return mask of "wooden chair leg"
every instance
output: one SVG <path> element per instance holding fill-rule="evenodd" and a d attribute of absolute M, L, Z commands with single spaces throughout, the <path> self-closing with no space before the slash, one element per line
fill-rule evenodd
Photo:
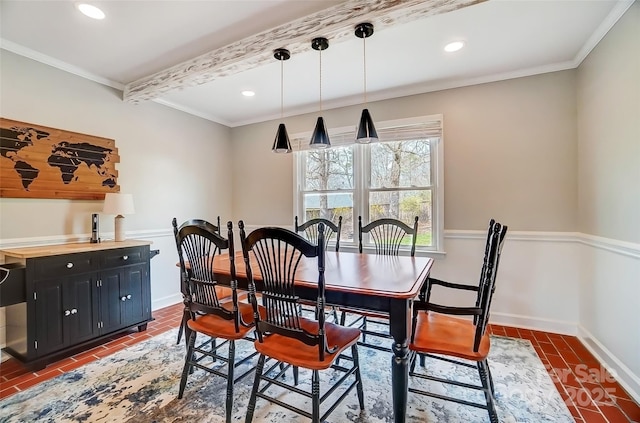
<path fill-rule="evenodd" d="M 318 370 L 313 370 L 312 375 L 312 423 L 320 423 L 320 379 Z"/>
<path fill-rule="evenodd" d="M 499 423 L 494 403 L 494 396 L 492 392 L 491 385 L 494 383 L 490 380 L 487 359 L 477 362 L 477 365 L 485 396 L 488 411 L 491 423 Z"/>
<path fill-rule="evenodd" d="M 409 375 L 411 376 L 413 375 L 415 371 L 416 359 L 417 353 L 413 351 L 410 351 L 410 357 L 409 355 L 410 364 Z"/>
<path fill-rule="evenodd" d="M 245 423 L 250 423 L 252 422 L 256 404 L 257 396 L 258 391 L 263 370 L 265 362 L 265 355 L 261 354 L 258 361 L 255 371 L 254 382 L 251 394 L 249 403 L 247 407 L 247 412 L 245 420 Z"/>
<path fill-rule="evenodd" d="M 234 379 L 235 357 L 235 340 L 229 340 L 228 370 L 227 377 L 226 402 L 226 408 L 225 412 L 226 416 L 226 423 L 231 423 L 231 420 L 233 408 L 233 395 Z"/>
<path fill-rule="evenodd" d="M 194 331 L 192 331 L 189 337 L 187 351 L 185 357 L 185 363 L 182 374 L 179 388 L 178 399 L 181 399 L 183 396 L 184 390 L 186 386 L 187 378 L 191 371 L 192 370 L 191 359 L 194 353 L 194 347 L 197 333 Z"/>
<path fill-rule="evenodd" d="M 491 372 L 490 370 L 490 366 L 488 365 L 488 361 L 485 360 L 486 364 L 486 369 L 488 377 L 490 389 L 491 389 L 491 393 L 494 397 L 495 399 L 495 390 Z"/>
<path fill-rule="evenodd" d="M 178 333 L 176 345 L 180 344 L 182 337 L 184 329 L 184 324 L 185 326 L 184 318 L 181 322 Z"/>
<path fill-rule="evenodd" d="M 359 358 L 357 347 L 357 345 L 352 345 L 352 354 L 354 366 L 356 366 L 356 370 L 355 374 L 356 380 L 356 388 L 360 409 L 364 411 L 364 398 L 363 387 L 360 369 Z"/>

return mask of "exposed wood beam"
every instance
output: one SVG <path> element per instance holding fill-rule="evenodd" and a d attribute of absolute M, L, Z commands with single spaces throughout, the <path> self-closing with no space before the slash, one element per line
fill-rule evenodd
<path fill-rule="evenodd" d="M 204 84 L 219 78 L 255 68 L 273 61 L 273 51 L 277 48 L 288 48 L 293 55 L 310 49 L 311 39 L 321 36 L 333 42 L 352 36 L 355 25 L 365 21 L 374 23 L 376 30 L 430 16 L 452 11 L 486 1 L 485 0 L 348 0 L 343 3 L 232 43 L 128 84 L 124 91 L 124 98 L 126 102 L 136 103 L 157 98 L 174 89 Z"/>

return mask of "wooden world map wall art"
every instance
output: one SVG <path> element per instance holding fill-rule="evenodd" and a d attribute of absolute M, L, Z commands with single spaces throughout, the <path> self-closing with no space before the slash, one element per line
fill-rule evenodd
<path fill-rule="evenodd" d="M 119 192 L 120 188 L 117 182 L 118 173 L 114 166 L 121 161 L 114 140 L 21 122 L 0 118 L 0 197 L 25 198 L 43 198 L 101 200 L 107 192 Z"/>

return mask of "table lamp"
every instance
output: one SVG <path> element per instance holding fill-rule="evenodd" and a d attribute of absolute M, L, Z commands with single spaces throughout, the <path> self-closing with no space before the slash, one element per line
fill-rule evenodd
<path fill-rule="evenodd" d="M 116 215 L 114 228 L 115 232 L 115 241 L 119 242 L 125 240 L 124 217 L 125 214 L 135 214 L 133 199 L 131 194 L 113 193 L 106 193 L 104 202 L 103 213 Z"/>

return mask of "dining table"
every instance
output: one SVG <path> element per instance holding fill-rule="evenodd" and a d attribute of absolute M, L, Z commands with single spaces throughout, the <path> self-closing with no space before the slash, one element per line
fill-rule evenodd
<path fill-rule="evenodd" d="M 411 330 L 412 304 L 429 276 L 433 263 L 433 259 L 426 257 L 392 256 L 346 252 L 327 251 L 325 257 L 325 294 L 326 304 L 340 307 L 387 313 L 389 317 L 389 333 L 393 339 L 391 347 L 393 354 L 390 358 L 392 381 L 392 390 L 394 421 L 398 423 L 405 422 L 408 398 L 409 366 L 409 345 Z M 295 281 L 296 295 L 303 299 L 313 301 L 317 299 L 318 291 L 318 274 L 317 259 L 303 257 L 296 272 Z M 214 258 L 214 271 L 218 284 L 231 285 L 229 254 L 221 253 Z M 237 283 L 240 289 L 249 289 L 242 253 L 238 252 L 234 256 Z M 251 263 L 257 292 L 261 290 L 260 272 L 257 263 Z"/>

